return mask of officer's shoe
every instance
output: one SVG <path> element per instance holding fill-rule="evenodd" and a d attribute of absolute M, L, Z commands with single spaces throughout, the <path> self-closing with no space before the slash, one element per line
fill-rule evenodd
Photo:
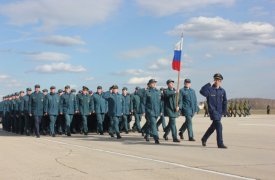
<path fill-rule="evenodd" d="M 202 139 L 201 138 L 202 146 L 206 146 L 206 141 L 205 141 Z"/>
<path fill-rule="evenodd" d="M 165 135 L 163 135 L 163 138 L 167 141 L 168 141 L 168 137 Z"/>
<path fill-rule="evenodd" d="M 144 136 L 144 138 L 148 143 L 149 141 L 149 137 L 148 136 Z"/>
<path fill-rule="evenodd" d="M 67 136 L 71 136 L 71 133 L 69 132 L 68 131 Z"/>
<path fill-rule="evenodd" d="M 55 137 L 55 134 L 52 134 L 52 137 Z"/>
<path fill-rule="evenodd" d="M 179 132 L 180 139 L 184 140 L 182 139 L 184 139 L 183 134 L 182 132 Z"/>
<path fill-rule="evenodd" d="M 223 143 L 222 145 L 218 145 L 218 148 L 227 149 L 227 145 L 226 147 Z"/>
<path fill-rule="evenodd" d="M 197 141 L 193 138 L 189 138 L 189 141 Z"/>
<path fill-rule="evenodd" d="M 129 134 L 129 131 L 124 132 L 127 134 Z"/>
<path fill-rule="evenodd" d="M 121 139 L 122 138 L 118 132 L 117 135 L 117 139 Z"/>
<path fill-rule="evenodd" d="M 100 135 L 104 135 L 104 133 L 102 132 L 100 132 Z"/>
<path fill-rule="evenodd" d="M 111 133 L 108 134 L 112 137 L 113 137 L 115 136 Z"/>
<path fill-rule="evenodd" d="M 155 140 L 155 144 L 160 144 L 159 140 Z"/>
<path fill-rule="evenodd" d="M 36 135 L 36 138 L 40 138 L 40 135 Z"/>
<path fill-rule="evenodd" d="M 30 136 L 30 132 L 28 130 L 26 133 L 27 136 Z"/>
<path fill-rule="evenodd" d="M 174 139 L 173 142 L 180 142 L 180 140 L 178 139 Z"/>
<path fill-rule="evenodd" d="M 84 135 L 87 136 L 89 134 L 86 132 L 84 132 Z"/>

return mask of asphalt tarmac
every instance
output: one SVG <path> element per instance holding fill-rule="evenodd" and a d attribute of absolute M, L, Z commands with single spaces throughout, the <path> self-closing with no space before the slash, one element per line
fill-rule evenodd
<path fill-rule="evenodd" d="M 107 135 L 101 136 L 93 133 L 86 136 L 78 134 L 71 137 L 62 136 L 58 136 L 54 138 L 47 136 L 42 136 L 38 139 L 34 137 L 19 136 L 0 130 L 0 180 L 39 179 L 92 179 L 147 180 L 202 179 L 238 179 L 275 179 L 275 115 L 253 115 L 249 117 L 225 118 L 222 119 L 223 127 L 224 142 L 228 149 L 218 149 L 216 143 L 216 136 L 215 131 L 208 141 L 206 147 L 202 147 L 200 139 L 212 121 L 200 115 L 196 115 L 193 120 L 193 126 L 196 142 L 188 142 L 187 131 L 184 135 L 186 139 L 178 143 L 173 143 L 170 133 L 168 142 L 162 138 L 163 134 L 161 126 L 159 132 L 161 145 L 155 145 L 153 139 L 147 143 L 139 133 L 121 134 L 123 138 L 119 140 L 112 138 Z M 184 120 L 181 116 L 177 121 L 177 126 L 178 130 Z"/>

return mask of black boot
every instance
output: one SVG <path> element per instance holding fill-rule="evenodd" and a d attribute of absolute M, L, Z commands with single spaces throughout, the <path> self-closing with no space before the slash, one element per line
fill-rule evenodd
<path fill-rule="evenodd" d="M 117 133 L 117 139 L 121 139 L 122 137 L 121 138 L 120 133 Z"/>

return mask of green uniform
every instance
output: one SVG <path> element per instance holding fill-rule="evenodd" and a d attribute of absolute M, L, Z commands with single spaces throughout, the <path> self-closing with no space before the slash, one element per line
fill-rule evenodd
<path fill-rule="evenodd" d="M 164 137 L 168 137 L 167 136 L 170 132 L 171 129 L 172 133 L 173 140 L 176 140 L 177 138 L 177 137 L 176 118 L 179 116 L 179 112 L 176 112 L 176 94 L 175 89 L 171 89 L 167 88 L 169 89 L 164 90 L 164 116 L 170 117 L 169 118 L 169 122 L 167 127 L 165 128 L 165 132 Z"/>
<path fill-rule="evenodd" d="M 77 96 L 77 102 L 79 109 L 80 114 L 82 117 L 82 125 L 81 129 L 83 130 L 84 134 L 87 134 L 88 133 L 88 129 L 87 120 L 88 116 L 91 115 L 92 111 L 92 103 L 91 98 L 89 94 L 79 94 L 81 95 Z"/>
<path fill-rule="evenodd" d="M 92 97 L 92 109 L 96 114 L 97 124 L 97 128 L 98 132 L 102 134 L 103 132 L 103 124 L 105 117 L 106 112 L 107 114 L 108 109 L 108 105 L 107 101 L 103 98 L 103 94 L 94 93 Z"/>
<path fill-rule="evenodd" d="M 55 134 L 55 125 L 57 118 L 58 115 L 60 111 L 60 96 L 56 93 L 50 93 L 46 95 L 45 99 L 45 103 L 44 112 L 45 112 L 49 115 L 50 121 L 50 135 L 54 136 Z"/>

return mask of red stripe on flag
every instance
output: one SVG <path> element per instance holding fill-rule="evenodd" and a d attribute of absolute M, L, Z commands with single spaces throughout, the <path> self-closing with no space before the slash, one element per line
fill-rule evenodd
<path fill-rule="evenodd" d="M 181 66 L 181 62 L 179 61 L 175 61 L 175 59 L 172 63 L 172 67 L 174 71 L 175 70 L 180 71 Z"/>

